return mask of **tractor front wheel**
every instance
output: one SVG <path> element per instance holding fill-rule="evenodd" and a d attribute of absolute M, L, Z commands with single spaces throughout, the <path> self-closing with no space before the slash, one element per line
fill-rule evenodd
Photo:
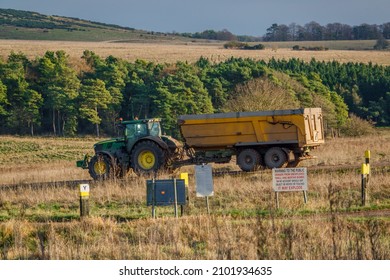
<path fill-rule="evenodd" d="M 113 174 L 114 169 L 111 161 L 109 157 L 104 155 L 96 155 L 91 158 L 91 159 L 88 166 L 89 172 L 89 173 L 94 180 L 105 180 L 111 178 Z"/>

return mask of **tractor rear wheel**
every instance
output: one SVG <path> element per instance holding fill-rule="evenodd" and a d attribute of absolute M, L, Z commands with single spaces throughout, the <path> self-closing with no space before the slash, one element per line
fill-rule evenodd
<path fill-rule="evenodd" d="M 287 163 L 287 156 L 285 152 L 279 147 L 273 147 L 269 149 L 268 149 L 265 154 L 264 159 L 265 164 L 268 168 L 272 169 L 273 168 L 279 168 L 284 167 Z"/>
<path fill-rule="evenodd" d="M 261 163 L 261 157 L 259 153 L 256 150 L 252 149 L 244 149 L 238 154 L 237 159 L 237 163 L 241 170 L 248 172 L 257 170 L 260 167 Z"/>
<path fill-rule="evenodd" d="M 114 175 L 113 174 L 114 169 L 111 161 L 109 157 L 104 155 L 96 155 L 91 158 L 91 159 L 88 166 L 89 172 L 89 173 L 94 180 L 105 180 L 110 178 Z"/>
<path fill-rule="evenodd" d="M 164 166 L 165 162 L 165 155 L 163 150 L 155 143 L 151 141 L 143 141 L 135 145 L 131 153 L 131 166 L 135 173 L 139 175 L 144 174 L 151 174 L 156 172 Z"/>

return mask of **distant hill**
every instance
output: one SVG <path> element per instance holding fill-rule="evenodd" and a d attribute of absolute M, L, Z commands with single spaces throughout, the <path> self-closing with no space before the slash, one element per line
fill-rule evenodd
<path fill-rule="evenodd" d="M 53 15 L 54 16 L 45 15 L 35 12 L 25 11 L 10 9 L 0 9 L 0 39 L 13 39 L 36 40 L 54 40 L 77 41 L 109 41 L 113 40 L 120 41 L 159 40 L 188 40 L 188 38 L 170 34 L 155 32 L 149 32 L 128 27 L 123 27 L 118 25 L 108 24 L 68 17 Z"/>

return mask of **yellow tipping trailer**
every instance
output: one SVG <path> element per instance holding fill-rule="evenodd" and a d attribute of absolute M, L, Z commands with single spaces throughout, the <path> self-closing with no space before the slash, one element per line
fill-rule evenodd
<path fill-rule="evenodd" d="M 313 158 L 307 153 L 312 149 L 324 143 L 323 116 L 320 108 L 306 108 L 302 109 L 246 112 L 193 115 L 180 115 L 178 122 L 188 151 L 194 162 L 228 162 L 233 155 L 237 155 L 237 163 L 243 171 L 252 171 L 264 166 L 271 168 L 278 168 L 286 166 L 297 166 L 302 159 Z"/>

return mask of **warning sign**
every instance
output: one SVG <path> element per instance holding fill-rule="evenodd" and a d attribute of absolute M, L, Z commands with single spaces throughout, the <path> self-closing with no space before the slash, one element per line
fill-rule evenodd
<path fill-rule="evenodd" d="M 212 169 L 210 165 L 196 165 L 195 168 L 196 190 L 196 196 L 199 197 L 205 197 L 212 196 L 214 195 L 214 191 L 212 173 Z"/>
<path fill-rule="evenodd" d="M 273 189 L 275 192 L 288 191 L 307 191 L 307 168 L 283 168 L 279 169 L 272 169 L 273 179 Z"/>

